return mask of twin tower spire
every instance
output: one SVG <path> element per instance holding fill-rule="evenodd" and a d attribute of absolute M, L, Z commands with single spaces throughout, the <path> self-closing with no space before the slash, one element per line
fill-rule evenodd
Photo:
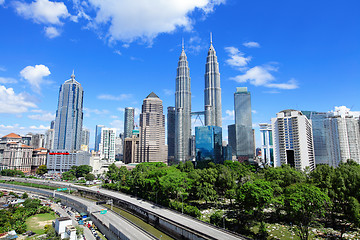
<path fill-rule="evenodd" d="M 184 48 L 184 41 L 182 41 L 182 51 L 178 63 L 176 79 L 175 106 L 175 158 L 178 162 L 182 161 L 183 162 L 191 159 L 191 85 L 190 70 L 188 66 L 188 63 Z M 219 67 L 215 50 L 212 44 L 212 35 L 210 35 L 210 46 L 205 67 L 205 79 L 204 102 L 205 125 L 210 126 L 210 125 L 222 127 L 221 93 Z"/>

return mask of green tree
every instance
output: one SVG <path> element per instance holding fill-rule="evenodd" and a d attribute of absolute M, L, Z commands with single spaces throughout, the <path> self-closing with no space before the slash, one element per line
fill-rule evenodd
<path fill-rule="evenodd" d="M 260 179 L 255 180 L 247 182 L 240 187 L 237 194 L 237 201 L 240 207 L 240 210 L 244 210 L 246 214 L 250 216 L 254 219 L 262 222 L 264 220 L 264 216 L 263 212 L 264 208 L 268 207 L 272 201 L 273 197 L 273 190 L 270 182 Z"/>
<path fill-rule="evenodd" d="M 27 199 L 28 197 L 28 195 L 25 191 L 22 195 L 22 199 Z"/>
<path fill-rule="evenodd" d="M 65 180 L 73 180 L 77 177 L 70 171 L 68 171 L 63 173 L 62 174 L 62 179 Z"/>
<path fill-rule="evenodd" d="M 85 176 L 85 179 L 88 181 L 93 181 L 95 179 L 95 175 L 91 173 L 87 173 Z"/>
<path fill-rule="evenodd" d="M 48 172 L 47 167 L 46 165 L 40 165 L 36 171 L 36 175 L 37 174 L 42 176 Z"/>
<path fill-rule="evenodd" d="M 84 176 L 92 171 L 92 167 L 88 165 L 81 165 L 77 167 L 75 171 L 75 175 L 77 178 L 81 177 L 85 177 Z"/>
<path fill-rule="evenodd" d="M 313 224 L 316 218 L 324 216 L 326 212 L 328 207 L 331 203 L 329 197 L 323 192 L 319 188 L 309 184 L 301 183 L 292 185 L 286 188 L 284 196 L 284 204 L 285 210 L 290 221 L 296 224 L 294 227 L 295 232 L 301 239 L 306 240 L 309 238 L 309 228 L 311 224 Z"/>

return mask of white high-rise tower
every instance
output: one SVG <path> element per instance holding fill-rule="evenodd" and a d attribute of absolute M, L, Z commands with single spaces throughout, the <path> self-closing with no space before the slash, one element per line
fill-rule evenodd
<path fill-rule="evenodd" d="M 70 79 L 66 81 L 61 85 L 59 93 L 58 106 L 56 113 L 55 125 L 54 134 L 54 149 L 59 150 L 67 150 L 71 151 L 76 150 L 80 150 L 81 144 L 83 114 L 82 110 L 83 106 L 83 89 L 80 83 L 75 80 L 74 71 Z"/>
<path fill-rule="evenodd" d="M 184 45 L 182 45 L 182 51 L 179 60 L 177 70 L 176 82 L 175 103 L 175 161 L 180 162 L 186 161 L 190 159 L 191 127 L 191 81 L 190 77 L 188 64 L 187 57 L 184 50 Z"/>
<path fill-rule="evenodd" d="M 220 79 L 219 66 L 215 50 L 212 44 L 212 34 L 210 37 L 210 47 L 208 53 L 206 64 L 205 81 L 205 92 L 204 96 L 205 112 L 205 125 L 217 126 L 222 127 L 222 117 L 221 94 Z"/>

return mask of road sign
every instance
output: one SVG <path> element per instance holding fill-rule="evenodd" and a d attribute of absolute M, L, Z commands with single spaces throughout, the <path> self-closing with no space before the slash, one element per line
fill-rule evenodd
<path fill-rule="evenodd" d="M 97 200 L 96 205 L 105 204 L 108 202 L 104 201 L 98 201 Z"/>
<path fill-rule="evenodd" d="M 100 214 L 106 214 L 108 212 L 106 211 L 108 210 L 104 209 L 100 211 Z"/>
<path fill-rule="evenodd" d="M 57 191 L 66 191 L 68 189 L 66 188 L 58 188 Z"/>

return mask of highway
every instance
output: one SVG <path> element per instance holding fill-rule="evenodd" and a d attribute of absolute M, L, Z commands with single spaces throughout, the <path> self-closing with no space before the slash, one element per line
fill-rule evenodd
<path fill-rule="evenodd" d="M 62 193 L 56 192 L 55 195 L 57 197 L 60 195 L 68 198 L 68 201 L 74 201 L 78 202 L 87 206 L 89 212 L 97 218 L 104 225 L 109 229 L 116 229 L 122 233 L 124 239 L 141 239 L 148 240 L 146 239 L 152 240 L 156 239 L 144 231 L 120 216 L 110 211 L 105 214 L 99 214 L 103 207 L 95 204 L 96 203 L 82 198 Z M 22 186 L 16 185 L 7 185 L 0 183 L 0 186 L 3 187 L 19 189 L 26 191 L 29 191 L 29 187 Z M 46 191 L 49 195 L 53 195 L 53 191 L 45 190 L 41 189 L 41 191 Z"/>
<path fill-rule="evenodd" d="M 106 197 L 119 199 L 139 207 L 149 212 L 154 213 L 164 219 L 174 222 L 178 225 L 191 230 L 191 231 L 199 233 L 204 236 L 208 236 L 207 239 L 219 239 L 223 240 L 228 239 L 228 240 L 237 239 L 249 239 L 242 236 L 206 223 L 199 220 L 166 208 L 161 207 L 145 200 L 127 195 L 120 192 L 111 191 L 106 189 L 95 187 L 90 187 L 92 188 L 72 184 L 63 182 L 51 181 L 46 181 L 34 179 L 27 179 L 28 183 L 29 181 L 43 184 L 49 184 L 58 186 L 69 187 L 75 189 L 96 193 L 102 195 Z M 15 178 L 1 177 L 0 179 L 14 179 L 23 181 L 24 179 L 19 178 Z M 100 207 L 91 202 L 88 203 L 92 206 L 97 207 L 98 210 Z M 91 207 L 93 213 L 95 208 Z M 143 239 L 142 237 L 137 239 Z"/>

